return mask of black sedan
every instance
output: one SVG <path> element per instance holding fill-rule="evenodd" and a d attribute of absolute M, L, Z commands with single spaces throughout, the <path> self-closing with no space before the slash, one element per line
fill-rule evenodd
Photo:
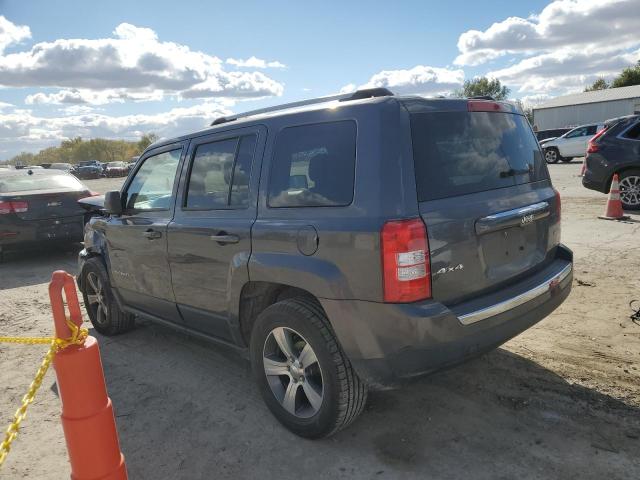
<path fill-rule="evenodd" d="M 607 121 L 603 130 L 589 141 L 585 160 L 586 166 L 585 172 L 582 182 L 585 187 L 605 193 L 609 191 L 613 175 L 617 172 L 619 176 L 620 198 L 624 209 L 640 210 L 640 115 L 632 115 Z"/>
<path fill-rule="evenodd" d="M 3 251 L 36 246 L 52 242 L 63 242 L 70 243 L 82 241 L 86 211 L 76 202 L 79 199 L 95 195 L 74 176 L 62 171 L 46 169 L 23 169 L 19 170 L 0 170 L 0 257 Z"/>

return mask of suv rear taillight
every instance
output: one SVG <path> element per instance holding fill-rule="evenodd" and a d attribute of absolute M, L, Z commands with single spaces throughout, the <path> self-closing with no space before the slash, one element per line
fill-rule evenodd
<path fill-rule="evenodd" d="M 383 293 L 385 302 L 401 303 L 410 302 L 431 298 L 431 283 L 430 258 L 426 228 L 422 220 L 416 219 L 389 221 L 384 224 L 381 233 L 381 241 L 383 276 Z"/>
<path fill-rule="evenodd" d="M 607 129 L 607 127 L 605 127 L 598 132 L 589 140 L 587 149 L 587 153 L 594 153 L 598 151 L 599 147 L 597 143 L 596 144 L 597 139 L 605 133 Z"/>
<path fill-rule="evenodd" d="M 559 220 L 561 219 L 561 197 L 559 191 L 554 189 L 555 191 L 556 209 L 556 213 Z"/>
<path fill-rule="evenodd" d="M 22 201 L 0 201 L 0 215 L 4 214 L 17 213 L 24 213 L 28 211 L 28 202 Z"/>

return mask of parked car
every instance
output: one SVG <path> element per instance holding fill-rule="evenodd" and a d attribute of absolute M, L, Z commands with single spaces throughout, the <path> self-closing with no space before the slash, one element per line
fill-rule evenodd
<path fill-rule="evenodd" d="M 104 172 L 105 176 L 110 177 L 120 177 L 128 175 L 129 169 L 127 163 L 120 161 L 118 162 L 110 162 L 106 164 L 106 167 Z"/>
<path fill-rule="evenodd" d="M 235 347 L 249 355 L 262 398 L 279 421 L 298 435 L 314 438 L 330 435 L 349 424 L 363 411 L 368 389 L 398 386 L 404 381 L 466 360 L 494 348 L 543 319 L 568 297 L 572 280 L 572 252 L 560 243 L 560 197 L 553 188 L 539 145 L 525 117 L 507 103 L 483 100 L 396 97 L 384 88 L 295 103 L 216 120 L 210 129 L 150 145 L 120 190 L 106 193 L 103 204 L 86 207 L 103 214 L 90 220 L 85 232 L 85 247 L 79 255 L 79 284 L 92 325 L 102 334 L 115 335 L 131 328 L 137 315 Z"/>
<path fill-rule="evenodd" d="M 586 167 L 582 183 L 587 188 L 605 193 L 609 192 L 613 175 L 617 173 L 620 179 L 620 198 L 624 209 L 640 210 L 640 115 L 633 115 L 608 121 L 609 127 L 590 140 L 585 161 Z"/>
<path fill-rule="evenodd" d="M 536 137 L 540 143 L 544 140 L 550 140 L 554 139 L 563 135 L 571 130 L 571 128 L 559 128 L 555 129 L 540 130 L 535 133 Z"/>
<path fill-rule="evenodd" d="M 48 168 L 55 170 L 61 170 L 69 173 L 72 169 L 72 164 L 68 163 L 52 163 Z"/>
<path fill-rule="evenodd" d="M 89 161 L 83 161 L 78 163 L 72 172 L 76 176 L 81 179 L 95 179 L 103 177 L 103 170 L 102 165 L 100 162 L 93 160 Z"/>
<path fill-rule="evenodd" d="M 0 256 L 6 251 L 37 246 L 54 242 L 72 243 L 82 241 L 85 216 L 86 212 L 76 201 L 93 194 L 75 177 L 67 173 L 51 169 L 30 169 L 8 170 L 0 169 Z"/>
<path fill-rule="evenodd" d="M 571 130 L 557 138 L 540 141 L 540 144 L 543 149 L 546 163 L 557 163 L 558 161 L 569 162 L 575 157 L 581 157 L 585 155 L 588 141 L 592 137 L 599 131 L 604 128 L 604 124 L 591 124 L 577 127 Z"/>

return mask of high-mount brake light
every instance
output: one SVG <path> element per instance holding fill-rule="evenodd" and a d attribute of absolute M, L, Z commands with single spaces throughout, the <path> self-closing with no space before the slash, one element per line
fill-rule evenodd
<path fill-rule="evenodd" d="M 426 227 L 423 221 L 418 218 L 414 219 L 389 221 L 384 224 L 381 233 L 381 241 L 383 276 L 384 302 L 405 303 L 431 298 L 431 283 L 430 260 Z"/>
<path fill-rule="evenodd" d="M 501 112 L 512 113 L 512 110 L 506 105 L 500 102 L 491 101 L 483 100 L 468 100 L 467 104 L 469 112 Z"/>

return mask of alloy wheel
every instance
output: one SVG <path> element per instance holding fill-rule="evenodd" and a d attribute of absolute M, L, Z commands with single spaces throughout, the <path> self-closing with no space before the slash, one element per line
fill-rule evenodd
<path fill-rule="evenodd" d="M 93 316 L 97 324 L 104 325 L 107 323 L 108 315 L 108 310 L 103 282 L 95 272 L 89 272 L 86 277 L 87 283 L 86 287 L 87 299 L 89 303 L 89 307 L 93 313 Z"/>
<path fill-rule="evenodd" d="M 619 184 L 621 201 L 625 204 L 629 206 L 635 207 L 640 206 L 640 176 L 626 176 L 621 180 Z"/>
<path fill-rule="evenodd" d="M 266 338 L 263 350 L 263 364 L 266 377 L 272 392 L 282 407 L 289 413 L 300 418 L 310 418 L 318 412 L 322 405 L 324 394 L 322 372 L 316 355 L 313 349 L 303 336 L 294 330 L 287 327 L 277 327 L 272 330 Z"/>
<path fill-rule="evenodd" d="M 553 163 L 557 162 L 557 153 L 556 151 L 551 149 L 547 149 L 546 151 L 545 149 L 545 159 L 547 163 Z"/>

